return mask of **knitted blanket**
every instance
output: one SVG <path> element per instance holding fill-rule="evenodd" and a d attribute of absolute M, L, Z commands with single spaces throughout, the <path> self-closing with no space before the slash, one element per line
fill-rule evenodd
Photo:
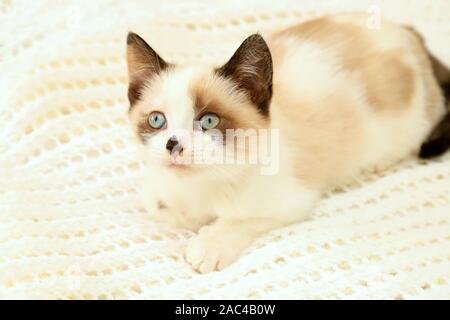
<path fill-rule="evenodd" d="M 257 31 L 266 34 L 307 19 L 338 11 L 364 11 L 371 20 L 379 15 L 403 23 L 411 24 L 424 35 L 433 53 L 450 65 L 450 4 L 449 0 L 334 1 L 276 1 L 262 0 L 216 1 L 49 1 L 4 0 L 0 5 L 0 298 L 89 299 L 136 298 L 248 298 L 395 299 L 450 298 L 450 155 L 428 162 L 411 159 L 380 175 L 368 175 L 326 194 L 308 221 L 270 232 L 256 241 L 235 264 L 222 271 L 199 275 L 183 260 L 183 252 L 191 233 L 155 223 L 139 202 L 137 181 L 144 167 L 136 156 L 136 147 L 127 118 L 125 40 L 128 29 L 139 33 L 169 61 L 184 63 L 225 61 L 246 36 Z"/>

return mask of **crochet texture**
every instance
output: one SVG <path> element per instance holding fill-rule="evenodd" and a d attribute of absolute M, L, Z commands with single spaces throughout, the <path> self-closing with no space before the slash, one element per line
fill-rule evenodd
<path fill-rule="evenodd" d="M 155 224 L 139 203 L 137 179 L 142 173 L 142 164 L 136 157 L 136 148 L 127 118 L 125 40 L 127 31 L 132 30 L 140 34 L 167 60 L 179 63 L 224 62 L 247 35 L 259 31 L 265 34 L 320 15 L 341 11 L 357 10 L 413 25 L 425 35 L 428 45 L 438 57 L 450 65 L 450 25 L 448 21 L 449 0 L 384 1 L 375 6 L 376 1 L 270 1 L 262 0 L 214 2 L 210 1 L 17 1 L 3 0 L 0 6 L 0 298 L 55 298 L 98 299 L 121 298 L 378 298 L 395 299 L 450 298 L 450 155 L 427 163 L 414 158 L 380 175 L 365 176 L 326 195 L 308 221 L 272 232 L 258 239 L 237 262 L 222 272 L 199 275 L 183 260 L 183 252 L 191 233 Z"/>

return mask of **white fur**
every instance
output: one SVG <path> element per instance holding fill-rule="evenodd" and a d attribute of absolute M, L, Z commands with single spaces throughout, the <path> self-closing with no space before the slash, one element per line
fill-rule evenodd
<path fill-rule="evenodd" d="M 258 166 L 244 165 L 215 165 L 196 168 L 188 172 L 168 167 L 161 160 L 165 153 L 165 143 L 176 129 L 191 129 L 194 116 L 193 102 L 188 93 L 190 85 L 203 73 L 203 69 L 188 68 L 176 69 L 169 74 L 164 74 L 151 84 L 140 104 L 145 113 L 163 106 L 170 127 L 165 132 L 159 133 L 142 148 L 144 159 L 148 160 L 149 169 L 143 179 L 143 198 L 149 210 L 158 220 L 167 221 L 179 227 L 188 228 L 200 232 L 192 240 L 186 250 L 186 259 L 200 272 L 219 270 L 233 262 L 255 237 L 266 231 L 303 219 L 308 216 L 324 189 L 346 182 L 360 172 L 366 170 L 380 170 L 415 152 L 441 114 L 437 113 L 436 119 L 426 120 L 425 110 L 427 86 L 421 76 L 421 70 L 413 55 L 407 56 L 404 60 L 415 72 L 416 89 L 411 105 L 399 107 L 393 106 L 391 111 L 377 112 L 369 105 L 359 78 L 351 71 L 342 69 L 334 51 L 323 49 L 315 43 L 298 41 L 295 37 L 286 36 L 269 39 L 274 62 L 274 90 L 271 108 L 271 127 L 280 129 L 280 169 L 275 175 L 261 175 Z M 408 52 L 409 44 L 401 39 L 394 26 L 387 26 L 393 32 L 387 37 L 381 34 L 374 37 L 383 49 L 399 47 Z M 308 181 L 309 174 L 314 179 L 322 179 L 318 185 Z M 157 209 L 158 200 L 167 204 L 167 208 Z M 305 148 L 309 144 L 314 145 L 315 150 Z M 311 105 L 303 106 L 304 101 L 310 101 Z M 335 97 L 344 97 L 336 103 Z"/>

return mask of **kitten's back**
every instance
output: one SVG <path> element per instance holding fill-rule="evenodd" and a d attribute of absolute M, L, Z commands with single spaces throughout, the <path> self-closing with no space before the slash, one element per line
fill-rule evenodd
<path fill-rule="evenodd" d="M 310 21 L 281 31 L 268 39 L 274 62 L 274 93 L 271 112 L 274 126 L 282 128 L 282 133 L 294 156 L 298 176 L 313 183 L 337 183 L 354 174 L 356 170 L 381 170 L 410 154 L 417 153 L 420 145 L 432 128 L 442 117 L 445 111 L 439 86 L 434 75 L 428 54 L 417 35 L 408 28 L 385 21 L 380 21 L 379 28 L 372 29 L 368 27 L 367 14 L 340 14 Z"/>
<path fill-rule="evenodd" d="M 278 55 L 282 56 L 287 53 L 276 49 L 277 43 L 295 38 L 301 43 L 306 43 L 318 46 L 324 52 L 335 58 L 339 68 L 343 71 L 350 73 L 359 81 L 364 88 L 368 101 L 375 111 L 382 111 L 408 107 L 416 92 L 416 72 L 430 69 L 430 63 L 428 56 L 416 34 L 409 29 L 382 19 L 378 27 L 370 27 L 367 14 L 339 14 L 332 16 L 315 19 L 279 32 L 272 38 L 275 64 Z M 428 90 L 434 91 L 437 82 L 433 76 L 428 79 L 424 79 Z M 433 115 L 438 103 L 431 103 L 429 107 L 429 112 Z M 437 92 L 430 94 L 435 96 Z"/>

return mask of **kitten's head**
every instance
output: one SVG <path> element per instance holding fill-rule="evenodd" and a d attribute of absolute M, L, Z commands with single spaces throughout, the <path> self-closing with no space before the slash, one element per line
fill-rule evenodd
<path fill-rule="evenodd" d="M 254 34 L 245 40 L 227 63 L 220 67 L 183 67 L 167 62 L 160 56 L 138 35 L 130 33 L 127 39 L 127 55 L 129 79 L 128 97 L 130 104 L 130 116 L 135 130 L 143 145 L 146 159 L 173 170 L 189 171 L 220 166 L 220 161 L 212 160 L 211 155 L 229 159 L 230 153 L 225 150 L 235 150 L 234 160 L 237 152 L 248 153 L 248 142 L 243 146 L 236 143 L 236 133 L 229 129 L 243 129 L 247 134 L 251 131 L 269 127 L 269 107 L 272 94 L 272 62 L 269 49 L 263 38 L 258 34 Z"/>

